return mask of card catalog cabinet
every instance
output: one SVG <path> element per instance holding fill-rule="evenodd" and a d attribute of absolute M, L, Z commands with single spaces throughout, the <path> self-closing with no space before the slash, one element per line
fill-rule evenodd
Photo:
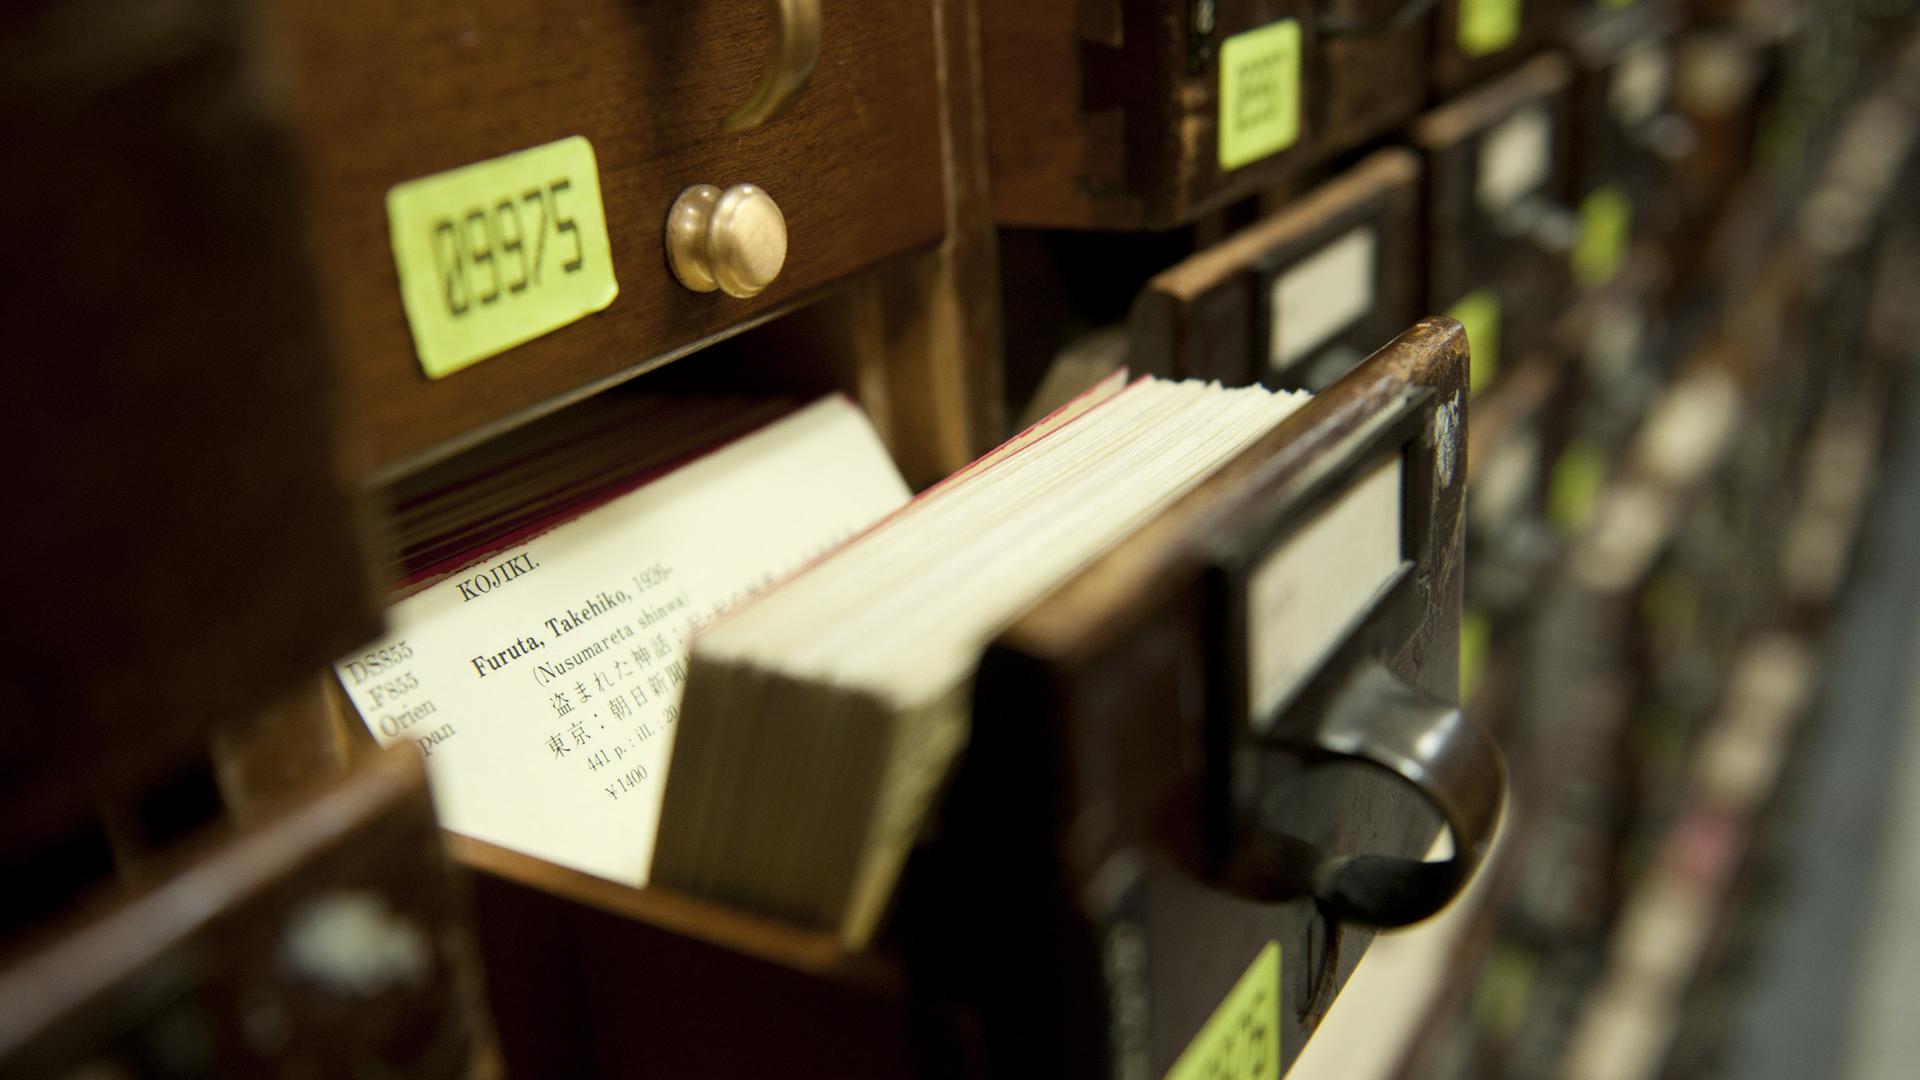
<path fill-rule="evenodd" d="M 865 4 L 847 0 L 781 5 L 744 0 L 691 4 L 597 0 L 491 0 L 483 4 L 281 3 L 261 15 L 261 48 L 272 57 L 312 202 L 308 217 L 334 345 L 343 357 L 349 438 L 377 470 L 405 463 L 455 442 L 472 442 L 518 415 L 670 359 L 774 314 L 866 266 L 939 241 L 945 225 L 932 3 Z M 453 228 L 429 273 L 447 273 L 460 229 L 470 229 L 459 265 L 471 271 L 475 302 L 520 303 L 521 250 L 509 251 L 516 214 L 530 247 L 541 234 L 564 256 L 576 237 L 535 228 L 565 212 L 583 221 L 595 170 L 618 294 L 601 310 L 437 380 L 425 375 L 401 300 L 387 199 L 396 185 L 579 136 L 591 146 L 592 160 L 567 170 L 564 201 L 519 182 L 441 197 Z M 756 296 L 692 291 L 677 278 L 665 248 L 669 214 L 683 190 L 704 183 L 726 192 L 747 183 L 763 192 L 753 203 L 756 244 L 783 217 L 784 266 L 762 251 L 756 280 L 778 271 Z M 765 79 L 786 108 L 730 121 Z"/>

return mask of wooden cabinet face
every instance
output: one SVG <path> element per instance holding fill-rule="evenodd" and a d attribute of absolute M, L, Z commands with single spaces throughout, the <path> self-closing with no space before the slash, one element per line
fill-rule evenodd
<path fill-rule="evenodd" d="M 281 4 L 264 23 L 269 50 L 284 60 L 285 92 L 312 197 L 310 222 L 336 349 L 345 356 L 350 435 L 382 469 L 476 436 L 530 408 L 672 358 L 786 308 L 829 283 L 876 262 L 938 241 L 945 227 L 931 5 L 823 0 L 818 59 L 808 84 L 786 111 L 747 132 L 724 132 L 721 122 L 754 91 L 768 58 L 771 31 L 766 5 L 747 0 L 692 5 L 653 0 L 497 0 L 477 5 L 352 3 Z M 402 301 L 386 201 L 392 187 L 576 136 L 591 144 L 618 293 L 608 306 L 435 381 L 423 373 Z M 668 211 L 684 188 L 754 184 L 779 205 L 787 233 L 785 264 L 772 284 L 751 300 L 691 291 L 676 281 L 663 248 Z M 505 288 L 523 279 L 512 227 L 492 204 L 524 195 L 517 185 L 482 198 L 460 264 L 480 276 L 479 296 L 497 293 L 488 274 L 504 265 Z M 563 220 L 546 198 L 515 208 L 530 245 L 536 219 Z M 574 176 L 560 208 L 571 215 L 585 210 L 583 178 Z M 564 253 L 578 238 L 546 229 L 545 239 Z M 468 226 L 465 206 L 448 206 L 449 219 Z"/>
<path fill-rule="evenodd" d="M 1440 0 L 1436 14 L 1431 61 L 1434 96 L 1446 98 L 1497 73 L 1515 66 L 1547 38 L 1563 13 L 1576 0 Z"/>
<path fill-rule="evenodd" d="M 1422 315 L 1419 160 L 1403 149 L 1380 152 L 1289 205 L 1285 210 L 1234 234 L 1151 279 L 1136 302 L 1130 319 L 1133 364 L 1141 369 L 1240 385 L 1257 382 L 1284 388 L 1322 389 Z"/>
<path fill-rule="evenodd" d="M 1517 362 L 1543 344 L 1556 309 L 1579 228 L 1567 185 L 1569 64 L 1558 55 L 1547 55 L 1500 79 L 1421 118 L 1413 128 L 1413 141 L 1425 156 L 1427 235 L 1427 305 L 1435 312 L 1452 314 L 1468 325 L 1473 351 L 1475 390 L 1490 381 L 1507 361 Z"/>
<path fill-rule="evenodd" d="M 930 986 L 965 986 L 978 993 L 992 1075 L 1182 1076 L 1213 1053 L 1209 1017 L 1242 1011 L 1260 1034 L 1225 1058 L 1264 1063 L 1233 1075 L 1280 1075 L 1302 1046 L 1366 947 L 1368 931 L 1333 917 L 1271 876 L 1234 874 L 1268 829 L 1333 849 L 1410 856 L 1428 849 L 1438 825 L 1407 787 L 1373 766 L 1301 759 L 1259 733 L 1309 728 L 1349 688 L 1348 672 L 1391 656 L 1394 677 L 1444 699 L 1455 693 L 1462 546 L 1458 534 L 1464 471 L 1453 469 L 1465 430 L 1439 418 L 1458 410 L 1465 374 L 1457 328 L 1429 321 L 1409 330 L 1251 449 L 1008 630 L 982 663 L 970 753 L 952 787 L 947 824 L 919 868 L 953 886 L 991 871 L 1004 887 L 973 899 L 960 919 L 952 905 L 961 888 L 927 889 L 928 951 L 918 958 Z M 1320 639 L 1329 647 L 1290 700 L 1268 713 L 1248 688 L 1233 639 L 1258 623 L 1229 582 L 1254 580 L 1351 492 L 1359 476 L 1405 479 L 1382 488 L 1403 510 L 1400 552 L 1410 561 L 1406 574 L 1360 617 Z M 1388 459 L 1405 472 L 1374 470 Z"/>
<path fill-rule="evenodd" d="M 1570 90 L 1572 139 L 1569 168 L 1574 194 L 1583 208 L 1583 218 L 1612 206 L 1633 234 L 1653 239 L 1671 235 L 1679 227 L 1683 201 L 1671 196 L 1678 182 L 1677 167 L 1693 140 L 1690 124 L 1677 111 L 1675 93 L 1678 70 L 1677 32 L 1685 16 L 1676 3 L 1647 2 L 1616 11 L 1597 12 L 1577 23 L 1569 34 L 1569 56 L 1575 66 Z M 1600 277 L 1596 269 L 1583 276 Z"/>
<path fill-rule="evenodd" d="M 1089 0 L 1079 3 L 988 0 L 981 5 L 983 78 L 996 218 L 1004 224 L 1053 228 L 1166 229 L 1192 220 L 1389 130 L 1419 107 L 1426 91 L 1423 66 L 1429 18 L 1396 19 L 1400 0 Z"/>
<path fill-rule="evenodd" d="M 150 864 L 138 884 L 48 927 L 0 971 L 0 1000 L 7 1022 L 0 1030 L 0 1071 L 9 1076 L 404 1076 L 446 1078 L 474 1075 L 488 1027 L 470 925 L 466 885 L 445 854 L 418 754 L 406 749 L 387 753 L 313 791 L 294 794 L 268 818 L 201 839 Z"/>

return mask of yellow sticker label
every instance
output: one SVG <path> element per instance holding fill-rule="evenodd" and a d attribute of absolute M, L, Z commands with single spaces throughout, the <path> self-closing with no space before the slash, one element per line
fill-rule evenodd
<path fill-rule="evenodd" d="M 1618 185 L 1608 185 L 1595 190 L 1582 201 L 1580 209 L 1581 236 L 1571 255 L 1571 271 L 1577 284 L 1586 288 L 1596 288 L 1606 285 L 1616 277 L 1625 260 L 1631 238 L 1633 214 L 1632 200 Z"/>
<path fill-rule="evenodd" d="M 1640 609 L 1643 620 L 1650 629 L 1669 639 L 1682 639 L 1693 633 L 1700 608 L 1700 589 L 1690 575 L 1667 570 L 1653 576 L 1644 587 L 1640 599 Z"/>
<path fill-rule="evenodd" d="M 1285 19 L 1229 37 L 1221 46 L 1219 57 L 1220 85 L 1218 127 L 1218 160 L 1222 170 L 1231 170 L 1276 153 L 1296 143 L 1300 132 L 1302 33 L 1298 20 Z"/>
<path fill-rule="evenodd" d="M 1492 634 L 1491 620 L 1484 611 L 1476 608 L 1469 608 L 1462 611 L 1459 635 L 1459 685 L 1460 701 L 1469 704 L 1480 686 L 1485 675 Z"/>
<path fill-rule="evenodd" d="M 1279 1080 L 1281 1052 L 1279 1027 L 1281 953 L 1277 941 L 1265 946 L 1166 1074 L 1165 1080 Z"/>
<path fill-rule="evenodd" d="M 1495 946 L 1482 971 L 1478 985 L 1474 988 L 1471 1012 L 1481 1028 L 1499 1033 L 1502 1038 L 1509 1038 L 1518 1032 L 1526 1017 L 1538 964 L 1534 954 L 1518 945 L 1506 943 Z"/>
<path fill-rule="evenodd" d="M 1483 288 L 1471 292 L 1452 306 L 1446 314 L 1462 324 L 1467 334 L 1470 353 L 1469 393 L 1477 394 L 1493 380 L 1498 371 L 1500 360 L 1502 306 L 1498 295 L 1492 288 Z"/>
<path fill-rule="evenodd" d="M 1608 456 L 1602 447 L 1589 440 L 1576 440 L 1564 449 L 1552 468 L 1548 494 L 1548 518 L 1565 534 L 1580 532 L 1592 521 L 1610 469 Z"/>
<path fill-rule="evenodd" d="M 1480 57 L 1503 50 L 1514 43 L 1520 31 L 1523 0 L 1460 0 L 1458 8 L 1457 40 L 1460 51 L 1470 57 Z"/>
<path fill-rule="evenodd" d="M 387 194 L 390 237 L 405 310 L 421 366 L 430 378 L 438 379 L 608 307 L 618 293 L 594 153 L 587 138 L 577 136 L 396 185 Z"/>

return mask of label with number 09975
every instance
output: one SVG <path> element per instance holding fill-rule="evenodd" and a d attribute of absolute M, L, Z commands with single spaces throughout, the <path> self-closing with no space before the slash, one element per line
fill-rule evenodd
<path fill-rule="evenodd" d="M 1166 1074 L 1166 1080 L 1278 1080 L 1281 1071 L 1280 1016 L 1280 948 L 1277 942 L 1268 942 Z"/>
<path fill-rule="evenodd" d="M 397 185 L 387 195 L 390 236 L 406 314 L 420 363 L 428 377 L 438 379 L 608 307 L 618 293 L 593 148 L 585 137 L 576 136 Z"/>

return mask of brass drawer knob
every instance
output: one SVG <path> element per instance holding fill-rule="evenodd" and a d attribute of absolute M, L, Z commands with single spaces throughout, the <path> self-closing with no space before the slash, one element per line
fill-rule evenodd
<path fill-rule="evenodd" d="M 772 197 L 754 184 L 736 184 L 723 191 L 712 184 L 696 184 L 683 190 L 670 209 L 666 226 L 666 247 L 671 268 L 681 284 L 696 292 L 719 290 L 738 299 L 755 296 L 773 282 L 783 268 L 787 251 L 787 232 L 784 216 Z"/>

